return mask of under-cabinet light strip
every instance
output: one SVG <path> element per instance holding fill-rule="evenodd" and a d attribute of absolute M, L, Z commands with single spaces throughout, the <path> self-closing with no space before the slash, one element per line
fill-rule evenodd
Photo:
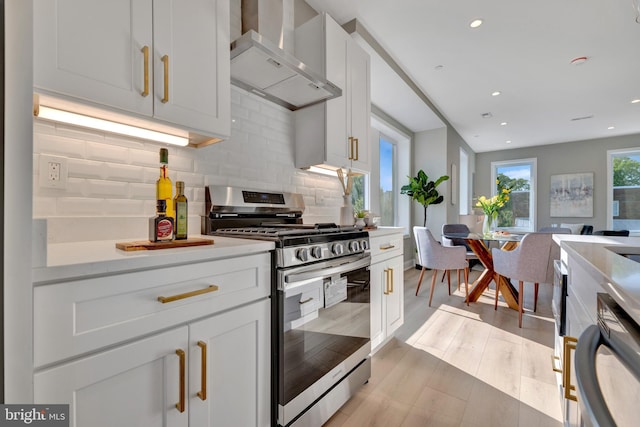
<path fill-rule="evenodd" d="M 188 138 L 147 129 L 80 114 L 40 105 L 35 111 L 35 115 L 43 119 L 66 123 L 89 128 L 145 139 L 181 146 L 187 146 L 189 142 Z"/>

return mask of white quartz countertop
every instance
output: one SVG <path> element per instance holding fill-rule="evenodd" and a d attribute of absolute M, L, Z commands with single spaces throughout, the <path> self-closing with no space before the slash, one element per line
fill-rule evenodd
<path fill-rule="evenodd" d="M 640 237 L 580 236 L 554 235 L 554 239 L 561 244 L 562 248 L 572 260 L 580 263 L 592 276 L 636 322 L 640 325 L 640 263 L 620 255 L 617 253 L 634 254 L 640 254 Z"/>
<path fill-rule="evenodd" d="M 377 237 L 396 234 L 404 234 L 404 227 L 379 227 L 373 230 L 368 230 L 370 237 Z"/>
<path fill-rule="evenodd" d="M 208 245 L 156 250 L 124 251 L 116 248 L 116 242 L 141 240 L 143 239 L 124 239 L 51 244 L 47 245 L 46 266 L 33 268 L 33 282 L 37 285 L 61 280 L 112 273 L 152 268 L 161 266 L 165 267 L 174 264 L 185 264 L 265 252 L 274 249 L 274 242 L 243 239 L 237 239 L 205 235 L 192 237 L 208 238 L 214 240 L 214 245 Z"/>

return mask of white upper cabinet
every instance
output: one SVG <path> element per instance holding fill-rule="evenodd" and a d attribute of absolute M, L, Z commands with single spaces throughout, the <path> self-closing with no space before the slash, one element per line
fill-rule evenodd
<path fill-rule="evenodd" d="M 319 104 L 296 111 L 296 167 L 307 167 L 313 165 L 324 165 L 332 167 L 352 168 L 364 172 L 369 172 L 371 168 L 369 141 L 370 103 L 370 57 L 328 14 L 321 14 L 296 29 L 296 56 L 312 69 L 320 72 L 330 81 L 342 89 L 342 96 Z"/>
<path fill-rule="evenodd" d="M 229 17 L 229 2 L 225 0 L 34 0 L 34 84 L 37 91 L 89 102 L 120 111 L 161 120 L 203 135 L 214 136 L 226 136 L 230 134 Z"/>

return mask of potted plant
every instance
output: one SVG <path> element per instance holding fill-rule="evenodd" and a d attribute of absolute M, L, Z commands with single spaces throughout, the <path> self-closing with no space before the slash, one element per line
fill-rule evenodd
<path fill-rule="evenodd" d="M 365 227 L 366 223 L 365 224 L 365 219 L 368 215 L 368 211 L 366 210 L 358 209 L 360 210 L 356 210 L 355 216 L 356 220 L 355 225 L 360 229 Z"/>
<path fill-rule="evenodd" d="M 444 197 L 437 191 L 436 187 L 443 182 L 449 179 L 449 176 L 445 175 L 440 177 L 435 181 L 430 181 L 429 178 L 423 170 L 419 170 L 415 177 L 408 177 L 410 183 L 401 187 L 401 194 L 406 194 L 419 203 L 424 206 L 424 215 L 423 226 L 426 227 L 427 219 L 427 210 L 428 206 L 443 203 Z"/>

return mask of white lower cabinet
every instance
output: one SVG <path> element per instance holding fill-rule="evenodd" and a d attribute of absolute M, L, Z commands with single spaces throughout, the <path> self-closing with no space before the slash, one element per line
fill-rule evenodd
<path fill-rule="evenodd" d="M 372 233 L 370 239 L 372 262 L 370 271 L 371 305 L 371 346 L 374 351 L 387 341 L 404 322 L 404 291 L 403 238 L 402 234 L 397 234 L 378 236 Z"/>
<path fill-rule="evenodd" d="M 70 425 L 77 427 L 233 426 L 266 427 L 270 424 L 271 375 L 270 328 L 270 255 L 265 252 L 245 256 L 143 270 L 136 270 L 98 277 L 62 280 L 57 283 L 36 285 L 34 289 L 34 361 L 34 404 L 70 404 Z"/>
<path fill-rule="evenodd" d="M 180 399 L 180 356 L 175 352 L 180 349 L 186 353 L 188 342 L 188 327 L 179 328 L 42 371 L 34 375 L 34 402 L 45 404 L 70 404 L 70 425 L 80 427 L 147 426 L 189 426 L 188 412 L 179 412 L 176 406 Z"/>
<path fill-rule="evenodd" d="M 194 427 L 205 426 L 269 426 L 270 418 L 270 308 L 268 299 L 193 323 L 189 327 L 190 342 L 189 355 L 189 401 L 190 425 Z"/>

